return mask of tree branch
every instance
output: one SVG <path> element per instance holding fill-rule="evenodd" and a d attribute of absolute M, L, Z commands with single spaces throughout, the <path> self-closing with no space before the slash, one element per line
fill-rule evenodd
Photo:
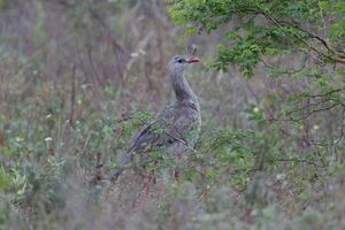
<path fill-rule="evenodd" d="M 257 12 L 262 15 L 268 20 L 280 28 L 284 28 L 283 25 L 284 24 L 291 26 L 305 33 L 311 38 L 318 39 L 321 43 L 332 55 L 325 53 L 309 44 L 308 42 L 296 34 L 294 32 L 293 34 L 297 39 L 307 46 L 308 49 L 317 53 L 334 61 L 338 63 L 345 64 L 345 55 L 341 54 L 335 50 L 328 44 L 326 40 L 315 34 L 311 32 L 307 31 L 303 29 L 299 26 L 298 25 L 283 21 L 280 21 L 273 17 L 269 14 L 264 11 Z"/>

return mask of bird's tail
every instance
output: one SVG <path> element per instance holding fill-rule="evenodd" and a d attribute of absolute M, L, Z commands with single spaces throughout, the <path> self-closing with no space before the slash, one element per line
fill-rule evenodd
<path fill-rule="evenodd" d="M 127 169 L 131 167 L 133 161 L 134 155 L 134 154 L 132 151 L 131 153 L 127 153 L 123 159 L 121 160 L 119 164 L 111 175 L 110 181 L 115 181 L 117 180 L 119 176 L 121 176 L 123 172 Z"/>

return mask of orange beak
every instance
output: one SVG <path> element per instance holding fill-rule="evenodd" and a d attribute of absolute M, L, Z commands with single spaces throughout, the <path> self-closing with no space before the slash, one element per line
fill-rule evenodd
<path fill-rule="evenodd" d="M 189 64 L 194 63 L 200 62 L 200 59 L 196 57 L 192 57 L 188 59 L 187 62 L 187 63 L 191 63 Z"/>

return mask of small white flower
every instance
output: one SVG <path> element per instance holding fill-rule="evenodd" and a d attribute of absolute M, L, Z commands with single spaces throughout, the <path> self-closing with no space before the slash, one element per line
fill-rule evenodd
<path fill-rule="evenodd" d="M 82 84 L 81 87 L 83 90 L 87 89 L 90 85 L 91 87 L 91 84 Z"/>
<path fill-rule="evenodd" d="M 46 119 L 48 119 L 52 117 L 52 114 L 48 114 L 47 116 L 46 114 Z"/>
<path fill-rule="evenodd" d="M 139 52 L 140 54 L 145 55 L 146 55 L 146 51 L 142 49 L 140 49 Z"/>
<path fill-rule="evenodd" d="M 24 138 L 18 136 L 15 138 L 16 142 L 23 142 L 24 140 Z"/>
<path fill-rule="evenodd" d="M 277 174 L 276 177 L 277 180 L 281 180 L 285 178 L 286 175 L 283 173 L 279 174 Z"/>
<path fill-rule="evenodd" d="M 315 130 L 319 130 L 321 128 L 317 125 L 314 125 L 313 128 Z"/>
<path fill-rule="evenodd" d="M 49 142 L 53 140 L 52 137 L 47 137 L 43 140 L 46 142 Z"/>
<path fill-rule="evenodd" d="M 254 107 L 253 110 L 254 113 L 257 113 L 261 110 L 257 107 Z"/>
<path fill-rule="evenodd" d="M 139 55 L 139 53 L 135 52 L 133 53 L 131 53 L 130 56 L 134 58 L 134 57 L 138 57 Z"/>

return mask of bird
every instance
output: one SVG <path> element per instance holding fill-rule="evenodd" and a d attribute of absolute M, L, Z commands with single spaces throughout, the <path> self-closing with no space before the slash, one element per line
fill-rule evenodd
<path fill-rule="evenodd" d="M 145 153 L 159 149 L 164 148 L 168 154 L 175 154 L 176 156 L 180 156 L 191 151 L 197 141 L 201 125 L 201 119 L 199 99 L 192 89 L 185 75 L 186 69 L 190 64 L 199 63 L 201 60 L 193 55 L 175 55 L 170 61 L 168 65 L 168 69 L 171 85 L 175 95 L 175 99 L 173 104 L 165 107 L 156 120 L 153 121 L 144 126 L 134 137 L 126 152 L 125 157 L 119 163 L 115 171 L 111 176 L 111 180 L 115 180 L 128 168 L 130 168 L 136 154 L 146 155 Z"/>

